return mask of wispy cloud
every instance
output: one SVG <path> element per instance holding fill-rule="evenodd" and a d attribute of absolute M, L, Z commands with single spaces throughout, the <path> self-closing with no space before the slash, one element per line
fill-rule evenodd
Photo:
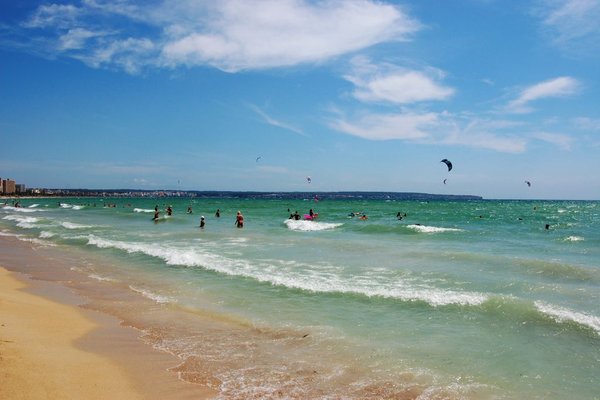
<path fill-rule="evenodd" d="M 438 115 L 435 113 L 427 113 L 421 114 L 406 112 L 408 113 L 382 114 L 369 114 L 362 117 L 357 120 L 352 121 L 341 118 L 335 120 L 330 123 L 330 127 L 338 131 L 355 136 L 371 140 L 391 140 L 395 139 L 406 140 L 411 140 L 424 139 L 430 136 L 427 132 L 427 128 L 437 125 Z"/>
<path fill-rule="evenodd" d="M 541 19 L 542 25 L 550 36 L 553 44 L 567 51 L 578 51 L 581 55 L 585 55 L 581 51 L 587 52 L 600 49 L 600 33 L 600 1 L 596 0 L 545 0 L 540 2 L 534 13 Z"/>
<path fill-rule="evenodd" d="M 436 79 L 443 78 L 444 74 L 439 70 L 430 68 L 424 71 L 409 70 L 387 63 L 376 65 L 366 58 L 358 55 L 352 61 L 352 71 L 343 78 L 355 84 L 354 96 L 361 101 L 376 102 L 386 102 L 398 104 L 405 104 L 424 101 L 443 100 L 453 95 L 454 89 L 439 84 Z"/>
<path fill-rule="evenodd" d="M 324 1 L 314 2 L 306 0 L 274 0 L 252 1 L 243 0 L 203 1 L 184 0 L 176 3 L 164 0 L 140 4 L 134 0 L 109 1 L 101 0 L 84 0 L 71 4 L 48 4 L 38 7 L 19 28 L 25 30 L 27 34 L 16 34 L 3 44 L 30 48 L 34 53 L 77 58 L 93 67 L 122 68 L 131 73 L 136 73 L 147 67 L 211 66 L 232 72 L 249 69 L 263 69 L 323 62 L 385 42 L 406 40 L 422 26 L 398 6 L 372 0 Z"/>
<path fill-rule="evenodd" d="M 554 133 L 544 132 L 536 132 L 531 136 L 535 139 L 552 144 L 564 150 L 570 150 L 573 142 L 573 138 L 567 135 Z"/>
<path fill-rule="evenodd" d="M 533 108 L 528 104 L 534 101 L 547 98 L 565 97 L 575 94 L 580 90 L 581 84 L 575 78 L 564 76 L 541 82 L 528 87 L 522 90 L 515 99 L 506 104 L 505 111 L 516 113 L 528 113 L 533 111 Z"/>
<path fill-rule="evenodd" d="M 573 124 L 579 129 L 581 129 L 591 131 L 600 131 L 600 119 L 596 119 L 585 117 L 579 117 L 572 120 Z"/>
<path fill-rule="evenodd" d="M 487 120 L 474 117 L 457 116 L 446 112 L 440 113 L 417 113 L 404 111 L 396 114 L 369 114 L 355 120 L 350 120 L 339 117 L 330 123 L 330 127 L 344 133 L 370 140 L 400 140 L 429 145 L 433 144 L 438 145 L 457 146 L 484 149 L 504 153 L 521 153 L 526 151 L 529 143 L 532 139 L 544 140 L 566 148 L 569 141 L 568 137 L 556 134 L 542 134 L 532 135 L 522 123 L 505 120 Z"/>
<path fill-rule="evenodd" d="M 249 108 L 258 114 L 267 124 L 288 130 L 300 135 L 306 136 L 304 132 L 300 129 L 289 124 L 275 119 L 270 116 L 257 106 L 252 104 L 248 104 L 248 108 Z"/>

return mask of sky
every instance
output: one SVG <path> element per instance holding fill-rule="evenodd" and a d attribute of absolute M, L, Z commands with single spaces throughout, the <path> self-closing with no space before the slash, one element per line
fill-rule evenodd
<path fill-rule="evenodd" d="M 278 191 L 381 191 L 479 195 L 489 199 L 600 199 L 600 0 L 409 0 L 405 1 L 337 0 L 60 0 L 0 1 L 0 175 L 31 187 L 59 188 Z M 442 159 L 450 159 L 454 168 L 449 172 Z"/>

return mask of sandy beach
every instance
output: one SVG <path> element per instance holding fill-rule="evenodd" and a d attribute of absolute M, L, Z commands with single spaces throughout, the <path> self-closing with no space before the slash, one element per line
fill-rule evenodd
<path fill-rule="evenodd" d="M 177 364 L 173 356 L 155 350 L 142 342 L 134 329 L 121 326 L 115 318 L 77 306 L 83 301 L 66 288 L 56 283 L 29 280 L 25 275 L 11 272 L 0 266 L 0 382 L 0 399 L 152 399 L 156 398 L 195 399 L 211 398 L 215 394 L 210 389 L 178 380 L 175 374 L 166 370 Z"/>

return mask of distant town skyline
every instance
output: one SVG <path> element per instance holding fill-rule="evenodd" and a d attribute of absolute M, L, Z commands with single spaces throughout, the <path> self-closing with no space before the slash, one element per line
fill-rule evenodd
<path fill-rule="evenodd" d="M 600 151 L 600 0 L 504 1 L 378 1 L 366 0 L 328 1 L 289 0 L 252 2 L 237 0 L 179 2 L 36 0 L 25 2 L 3 2 L 0 6 L 0 55 L 2 62 L 0 109 L 1 150 L 0 174 L 32 187 L 98 189 L 276 191 L 370 191 L 476 195 L 491 199 L 600 199 L 600 177 L 596 172 Z M 441 159 L 451 160 L 454 168 L 450 172 Z"/>

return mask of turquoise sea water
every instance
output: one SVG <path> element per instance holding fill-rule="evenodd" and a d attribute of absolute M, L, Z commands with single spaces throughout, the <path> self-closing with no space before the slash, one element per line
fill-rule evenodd
<path fill-rule="evenodd" d="M 0 209 L 0 233 L 57 250 L 89 254 L 89 260 L 72 268 L 102 285 L 128 291 L 157 305 L 152 310 L 151 344 L 178 355 L 183 361 L 178 370 L 184 379 L 196 376 L 207 366 L 224 398 L 391 398 L 400 394 L 408 398 L 594 399 L 600 396 L 600 202 L 552 201 L 436 201 L 272 199 L 194 198 L 24 199 L 21 208 L 7 206 Z M 219 331 L 197 332 L 193 315 L 207 315 L 253 331 L 252 340 Z M 310 207 L 320 214 L 316 221 L 288 220 L 290 212 L 308 213 Z M 151 221 L 156 204 L 163 214 L 167 205 L 173 206 L 174 214 L 157 222 Z M 234 223 L 238 209 L 245 215 L 245 227 L 237 230 Z M 207 219 L 204 230 L 198 227 L 201 214 Z M 369 219 L 363 220 L 351 213 L 365 213 Z M 396 218 L 398 212 L 407 214 L 401 221 Z"/>

